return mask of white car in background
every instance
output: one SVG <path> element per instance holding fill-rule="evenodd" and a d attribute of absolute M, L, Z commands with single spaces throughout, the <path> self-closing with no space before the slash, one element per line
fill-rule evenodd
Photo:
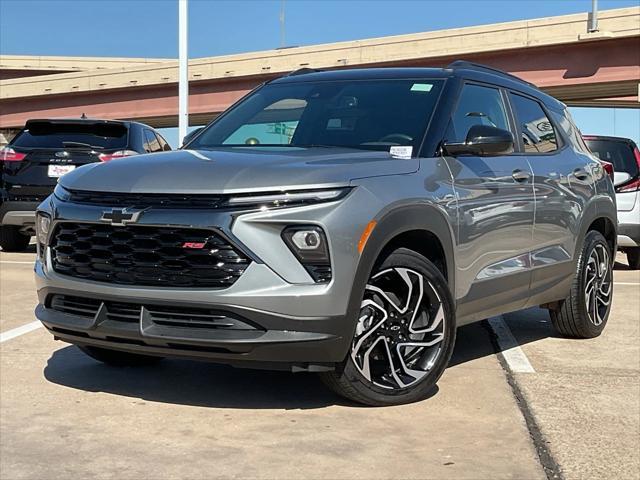
<path fill-rule="evenodd" d="M 614 185 L 616 193 L 618 220 L 619 224 L 618 235 L 618 249 L 626 253 L 630 269 L 640 269 L 640 152 L 636 144 L 630 139 L 619 137 L 585 135 L 584 139 L 591 151 L 601 160 L 612 163 L 614 167 Z"/>

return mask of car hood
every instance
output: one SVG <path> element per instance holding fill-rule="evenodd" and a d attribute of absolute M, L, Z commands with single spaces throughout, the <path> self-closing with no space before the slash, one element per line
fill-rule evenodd
<path fill-rule="evenodd" d="M 367 151 L 339 148 L 296 148 L 238 147 L 203 151 L 183 150 L 136 156 L 88 165 L 71 172 L 60 179 L 60 184 L 67 189 L 113 192 L 159 193 L 226 193 L 288 189 L 302 189 L 329 186 L 348 185 L 351 180 L 358 178 L 412 173 L 418 169 L 418 160 L 393 158 L 388 152 Z"/>

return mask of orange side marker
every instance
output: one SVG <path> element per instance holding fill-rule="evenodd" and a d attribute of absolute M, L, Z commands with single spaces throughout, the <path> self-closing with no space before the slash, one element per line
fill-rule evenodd
<path fill-rule="evenodd" d="M 377 223 L 374 219 L 368 223 L 363 232 L 358 243 L 358 251 L 361 255 L 367 242 Z"/>

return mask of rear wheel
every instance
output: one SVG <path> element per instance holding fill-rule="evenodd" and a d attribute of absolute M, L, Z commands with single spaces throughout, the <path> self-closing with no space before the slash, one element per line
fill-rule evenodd
<path fill-rule="evenodd" d="M 602 235 L 596 231 L 589 231 L 586 237 L 569 297 L 563 303 L 559 311 L 550 311 L 551 320 L 557 331 L 563 335 L 570 337 L 583 338 L 592 338 L 600 335 L 607 322 L 611 307 L 613 295 L 613 278 L 612 267 L 613 261 L 610 246 Z"/>
<path fill-rule="evenodd" d="M 455 320 L 453 304 L 446 280 L 435 266 L 424 257 L 413 251 L 402 248 L 394 251 L 371 275 L 367 283 L 350 351 L 344 365 L 338 370 L 321 374 L 323 381 L 335 392 L 357 402 L 373 406 L 394 405 L 419 401 L 429 396 L 435 389 L 436 383 L 446 368 L 452 352 L 455 339 Z"/>
<path fill-rule="evenodd" d="M 111 366 L 121 367 L 134 366 L 142 366 L 156 364 L 164 358 L 160 357 L 137 354 L 91 346 L 79 346 L 80 350 L 92 358 L 96 360 Z"/>
<path fill-rule="evenodd" d="M 636 270 L 640 269 L 640 247 L 636 247 L 628 249 L 626 253 L 629 266 L 630 269 Z"/>
<path fill-rule="evenodd" d="M 12 225 L 4 225 L 0 227 L 0 246 L 4 252 L 15 252 L 24 251 L 28 246 L 30 242 L 30 236 L 20 233 L 20 227 Z"/>

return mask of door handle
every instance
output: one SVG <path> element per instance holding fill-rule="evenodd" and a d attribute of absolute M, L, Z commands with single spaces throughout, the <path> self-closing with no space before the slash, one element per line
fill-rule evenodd
<path fill-rule="evenodd" d="M 585 169 L 581 168 L 576 168 L 573 172 L 574 175 L 577 179 L 582 180 L 587 180 L 590 176 L 588 172 Z"/>
<path fill-rule="evenodd" d="M 512 175 L 513 179 L 517 182 L 522 183 L 529 181 L 531 177 L 531 174 L 525 171 L 519 169 L 515 169 L 514 171 L 513 169 Z"/>

